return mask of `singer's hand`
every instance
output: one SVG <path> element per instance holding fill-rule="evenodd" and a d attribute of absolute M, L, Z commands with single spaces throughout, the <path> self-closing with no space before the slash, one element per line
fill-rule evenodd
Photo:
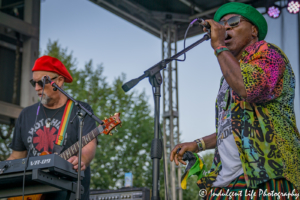
<path fill-rule="evenodd" d="M 196 142 L 185 142 L 187 143 L 182 143 L 175 146 L 175 148 L 171 151 L 170 156 L 170 161 L 172 161 L 174 160 L 176 165 L 179 165 L 179 162 L 185 165 L 187 163 L 182 160 L 183 156 L 183 154 L 187 151 L 196 152 L 198 151 L 198 147 Z M 178 152 L 179 147 L 180 149 Z"/>
<path fill-rule="evenodd" d="M 225 38 L 226 30 L 224 26 L 223 26 L 211 19 L 208 19 L 204 21 L 206 21 L 210 24 L 211 28 L 211 45 L 213 49 L 215 49 L 220 46 L 225 46 Z M 204 32 L 208 32 L 208 31 L 204 26 L 203 30 Z"/>

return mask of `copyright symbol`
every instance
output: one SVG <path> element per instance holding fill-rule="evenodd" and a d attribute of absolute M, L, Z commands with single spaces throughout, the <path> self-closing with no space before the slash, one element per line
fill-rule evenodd
<path fill-rule="evenodd" d="M 206 189 L 201 189 L 199 192 L 199 196 L 202 197 L 204 197 L 208 194 L 207 193 Z"/>

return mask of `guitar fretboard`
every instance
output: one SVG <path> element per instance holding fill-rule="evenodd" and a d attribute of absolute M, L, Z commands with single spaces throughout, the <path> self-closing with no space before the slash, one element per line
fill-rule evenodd
<path fill-rule="evenodd" d="M 64 159 L 67 160 L 74 155 L 76 155 L 79 151 L 79 142 L 77 142 L 63 152 L 59 156 Z M 96 128 L 86 135 L 82 137 L 82 147 L 84 147 L 85 146 L 100 134 L 98 127 Z"/>

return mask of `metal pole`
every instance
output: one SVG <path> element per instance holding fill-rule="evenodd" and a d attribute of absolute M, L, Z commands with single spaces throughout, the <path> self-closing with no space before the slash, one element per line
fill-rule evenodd
<path fill-rule="evenodd" d="M 180 142 L 179 131 L 178 108 L 178 86 L 177 82 L 178 78 L 177 71 L 177 61 L 171 61 L 168 66 L 163 72 L 163 120 L 164 142 L 164 146 L 165 158 L 169 158 L 170 152 L 176 144 Z M 162 52 L 163 59 L 168 58 L 177 53 L 177 30 L 175 24 L 165 24 L 162 29 Z M 170 191 L 170 199 L 177 199 L 182 200 L 182 193 L 180 185 L 181 173 L 180 168 L 176 168 L 175 164 L 166 159 L 165 162 L 166 167 L 167 179 L 166 183 Z"/>
<path fill-rule="evenodd" d="M 162 78 L 160 72 L 154 77 L 149 78 L 151 83 L 154 88 L 155 86 L 154 96 L 155 96 L 154 100 L 155 100 L 155 113 L 154 132 L 154 139 L 152 140 L 151 149 L 151 157 L 153 165 L 152 178 L 152 195 L 151 199 L 154 200 L 160 200 L 159 191 L 159 170 L 160 160 L 162 156 L 162 145 L 161 141 L 159 137 L 160 128 L 160 97 L 161 95 L 160 88 L 162 80 L 161 81 Z"/>
<path fill-rule="evenodd" d="M 76 199 L 76 200 L 80 200 L 81 198 L 81 163 L 82 147 L 82 132 L 84 124 L 84 116 L 81 116 L 80 112 L 79 114 L 78 112 L 79 124 L 80 122 L 79 127 L 79 145 L 78 162 L 78 167 L 77 182 Z"/>
<path fill-rule="evenodd" d="M 172 74 L 172 62 L 170 62 L 168 68 L 168 87 L 169 107 L 169 128 L 170 146 L 170 150 L 174 148 L 174 136 L 173 117 L 173 99 Z M 171 164 L 171 173 L 170 177 L 171 179 L 171 183 L 172 199 L 177 199 L 176 196 L 176 179 L 175 164 L 173 161 Z M 169 26 L 167 32 L 168 52 L 168 57 L 170 57 L 172 56 L 171 51 L 171 26 Z"/>
<path fill-rule="evenodd" d="M 164 188 L 170 189 L 169 188 L 169 159 L 167 149 L 168 139 L 166 133 L 166 121 L 164 118 L 163 123 L 163 141 L 164 155 L 165 173 L 166 177 L 165 184 L 167 187 Z M 165 47 L 164 45 L 166 36 L 164 31 L 166 27 L 162 27 L 161 31 L 162 49 L 162 58 L 163 60 L 166 56 L 165 55 Z M 167 101 L 165 96 L 166 94 L 165 86 L 166 87 L 165 79 L 167 78 L 165 75 L 165 70 L 167 69 L 164 69 L 163 72 L 163 102 Z M 170 192 L 165 189 L 165 199 L 167 199 L 167 194 Z M 163 113 L 166 109 L 166 106 L 164 102 L 163 105 Z"/>
<path fill-rule="evenodd" d="M 22 66 L 21 72 L 20 105 L 22 107 L 26 107 L 38 102 L 38 97 L 37 99 L 36 92 L 32 88 L 28 82 L 32 77 L 32 73 L 31 69 L 34 64 L 35 60 L 39 57 L 39 39 L 35 37 L 23 37 L 23 41 Z M 28 0 L 24 0 L 24 22 L 34 25 L 39 31 L 40 23 L 40 0 L 34 0 L 36 1 Z"/>
<path fill-rule="evenodd" d="M 178 92 L 178 63 L 179 62 L 175 61 L 175 70 L 174 68 L 175 74 L 175 95 L 176 97 L 175 108 L 177 112 L 177 114 L 175 126 L 177 126 L 176 134 L 177 138 L 177 144 L 181 143 L 180 138 L 179 120 L 179 109 Z M 182 196 L 181 181 L 181 169 L 179 165 L 177 172 L 177 176 L 178 190 L 178 199 L 181 200 L 182 200 Z M 174 39 L 175 51 L 175 55 L 177 52 L 177 31 L 174 32 L 175 36 Z"/>

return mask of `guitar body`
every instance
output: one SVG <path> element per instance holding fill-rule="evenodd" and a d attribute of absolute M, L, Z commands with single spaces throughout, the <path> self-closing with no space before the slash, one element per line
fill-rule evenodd
<path fill-rule="evenodd" d="M 24 200 L 42 200 L 45 198 L 41 196 L 43 195 L 41 194 L 35 194 L 37 195 L 32 195 L 24 196 Z M 12 197 L 6 199 L 8 200 L 22 200 L 22 196 L 18 196 L 16 197 Z"/>
<path fill-rule="evenodd" d="M 45 151 L 41 153 L 40 156 L 49 155 L 53 153 L 46 151 Z"/>
<path fill-rule="evenodd" d="M 110 134 L 111 130 L 121 123 L 120 119 L 119 118 L 120 113 L 115 113 L 115 115 L 110 117 L 111 118 L 103 120 L 104 124 L 103 126 L 105 127 L 103 131 L 100 133 L 98 132 L 97 134 L 97 128 L 92 131 L 85 136 L 83 136 L 83 146 L 87 145 L 90 141 L 97 137 L 101 133 L 106 135 Z M 77 143 L 76 143 L 64 152 L 62 154 L 58 155 L 66 160 L 68 160 L 68 158 L 72 156 L 69 149 L 72 149 L 72 153 L 74 151 L 76 152 L 72 155 L 76 155 L 78 153 L 78 149 L 76 149 L 77 145 L 79 146 L 77 141 Z M 45 199 L 45 195 L 41 194 L 35 194 L 37 195 L 32 195 L 24 196 L 24 200 L 43 200 Z M 12 197 L 6 199 L 8 200 L 22 200 L 22 196 L 18 196 L 16 197 Z M 40 156 L 42 156 L 52 154 L 51 152 L 45 151 L 40 154 Z"/>

